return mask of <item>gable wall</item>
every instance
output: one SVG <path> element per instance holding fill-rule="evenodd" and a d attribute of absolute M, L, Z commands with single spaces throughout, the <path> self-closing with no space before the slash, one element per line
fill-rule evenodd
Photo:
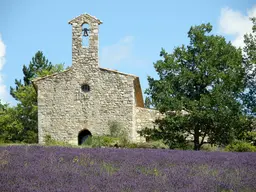
<path fill-rule="evenodd" d="M 79 130 L 87 129 L 94 135 L 109 134 L 109 121 L 118 121 L 130 134 L 130 139 L 133 138 L 134 125 L 133 124 L 133 112 L 135 104 L 133 82 L 134 78 L 133 77 L 111 72 L 99 70 L 87 71 L 85 67 L 79 71 L 71 69 L 67 72 L 42 80 L 37 83 L 38 89 L 38 103 L 39 137 L 39 143 L 43 143 L 44 137 L 45 135 L 49 135 L 56 140 L 60 140 L 75 144 L 77 144 Z M 90 84 L 91 91 L 87 93 L 83 93 L 81 90 L 81 84 L 86 83 Z"/>

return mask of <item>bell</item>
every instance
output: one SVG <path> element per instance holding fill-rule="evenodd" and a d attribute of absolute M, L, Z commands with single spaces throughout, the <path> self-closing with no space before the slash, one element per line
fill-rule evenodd
<path fill-rule="evenodd" d="M 88 31 L 90 31 L 90 29 L 84 28 L 82 31 L 84 32 L 83 36 L 87 37 L 88 35 Z"/>

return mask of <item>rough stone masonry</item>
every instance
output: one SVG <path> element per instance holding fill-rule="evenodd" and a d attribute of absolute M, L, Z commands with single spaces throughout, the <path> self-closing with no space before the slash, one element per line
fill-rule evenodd
<path fill-rule="evenodd" d="M 35 79 L 33 82 L 37 90 L 38 100 L 38 127 L 39 143 L 43 144 L 46 135 L 50 135 L 53 139 L 78 145 L 79 141 L 79 134 L 85 131 L 92 135 L 101 135 L 110 133 L 109 122 L 118 122 L 129 134 L 129 140 L 133 142 L 143 141 L 146 139 L 138 135 L 137 130 L 147 127 L 153 127 L 153 122 L 159 115 L 159 111 L 144 108 L 143 97 L 140 84 L 139 77 L 104 68 L 99 67 L 98 51 L 99 45 L 98 35 L 99 29 L 99 25 L 103 23 L 98 19 L 88 14 L 83 14 L 69 21 L 72 26 L 72 65 L 68 70 L 41 78 Z M 89 43 L 87 47 L 82 46 L 83 24 L 89 25 L 88 39 Z"/>

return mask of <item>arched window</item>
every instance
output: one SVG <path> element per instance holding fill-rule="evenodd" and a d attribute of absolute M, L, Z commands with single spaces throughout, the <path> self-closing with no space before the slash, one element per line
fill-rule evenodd
<path fill-rule="evenodd" d="M 89 24 L 85 23 L 82 25 L 82 45 L 83 47 L 87 47 L 88 49 L 89 45 L 89 35 L 90 31 Z"/>

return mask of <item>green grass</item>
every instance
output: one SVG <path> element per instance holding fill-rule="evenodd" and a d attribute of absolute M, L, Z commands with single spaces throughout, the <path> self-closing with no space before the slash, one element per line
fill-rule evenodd
<path fill-rule="evenodd" d="M 168 149 L 170 148 L 161 141 L 162 140 L 154 141 L 143 142 L 133 143 L 129 142 L 126 138 L 107 135 L 102 135 L 104 136 L 93 136 L 90 138 L 86 140 L 86 142 L 81 145 L 73 145 L 66 142 L 54 140 L 50 136 L 46 136 L 45 138 L 45 142 L 44 146 L 58 146 L 76 148 L 98 148 L 111 147 L 116 148 L 114 147 L 121 148 L 133 148 L 164 149 Z M 235 141 L 235 142 L 225 147 L 220 147 L 216 145 L 206 144 L 202 145 L 201 150 L 204 151 L 220 151 L 225 152 L 223 151 L 238 152 L 256 152 L 256 147 L 250 144 L 243 141 Z M 0 142 L 0 146 L 5 146 L 9 145 L 13 146 L 18 145 L 23 145 L 27 146 L 36 145 L 41 145 L 39 144 L 17 143 L 6 143 Z M 185 150 L 189 150 L 193 150 L 193 144 L 194 143 L 190 142 Z M 177 150 L 184 150 L 184 149 L 177 148 Z"/>

